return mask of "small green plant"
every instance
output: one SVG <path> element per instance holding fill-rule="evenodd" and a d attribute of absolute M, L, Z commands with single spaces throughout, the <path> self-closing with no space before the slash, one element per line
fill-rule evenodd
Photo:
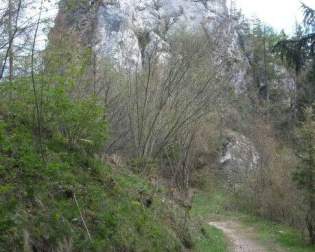
<path fill-rule="evenodd" d="M 149 175 L 153 173 L 156 168 L 156 162 L 152 160 L 142 157 L 140 158 L 131 159 L 128 163 L 128 166 L 134 173 L 139 174 Z"/>

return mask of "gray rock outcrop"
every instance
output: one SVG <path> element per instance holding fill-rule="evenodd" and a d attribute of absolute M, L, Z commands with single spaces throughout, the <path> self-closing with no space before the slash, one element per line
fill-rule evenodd
<path fill-rule="evenodd" d="M 151 53 L 154 48 L 160 56 L 162 60 L 168 57 L 170 53 L 168 49 L 168 38 L 178 31 L 195 32 L 202 29 L 209 31 L 229 13 L 226 7 L 225 0 L 120 0 L 108 1 L 104 0 L 98 9 L 97 16 L 97 26 L 96 39 L 97 43 L 96 47 L 100 54 L 111 59 L 113 63 L 121 67 L 128 68 L 133 68 L 141 66 L 146 55 Z"/>
<path fill-rule="evenodd" d="M 259 163 L 260 155 L 256 149 L 252 141 L 248 138 L 236 132 L 230 131 L 226 133 L 226 142 L 224 146 L 223 152 L 220 158 L 221 169 L 222 169 L 224 176 L 228 179 L 228 183 L 233 186 L 241 185 L 251 175 L 253 171 L 257 170 Z"/>

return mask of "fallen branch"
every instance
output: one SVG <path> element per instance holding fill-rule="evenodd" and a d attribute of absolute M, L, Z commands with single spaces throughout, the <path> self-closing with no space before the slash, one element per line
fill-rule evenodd
<path fill-rule="evenodd" d="M 92 241 L 92 239 L 88 228 L 84 219 L 78 203 L 75 192 L 73 195 L 73 198 L 75 202 L 77 207 L 80 214 L 80 217 L 82 221 L 88 235 L 90 241 Z"/>

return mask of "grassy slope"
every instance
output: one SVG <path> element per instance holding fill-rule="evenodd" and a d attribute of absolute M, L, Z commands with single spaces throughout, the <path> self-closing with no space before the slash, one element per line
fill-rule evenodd
<path fill-rule="evenodd" d="M 0 251 L 30 251 L 34 249 L 38 251 L 171 251 L 180 251 L 182 246 L 181 242 L 176 232 L 177 218 L 168 203 L 162 200 L 163 194 L 154 192 L 152 187 L 144 180 L 124 169 L 113 169 L 80 149 L 71 149 L 57 139 L 46 137 L 44 141 L 47 161 L 43 162 L 37 150 L 29 127 L 10 119 L 0 120 Z M 152 198 L 153 202 L 149 207 L 144 203 L 147 198 Z"/>
<path fill-rule="evenodd" d="M 103 163 L 96 155 L 102 149 L 107 136 L 107 128 L 104 119 L 104 109 L 94 97 L 88 97 L 78 100 L 72 99 L 70 95 L 72 76 L 37 76 L 38 84 L 43 85 L 41 107 L 42 123 L 40 128 L 36 122 L 33 91 L 28 78 L 17 80 L 9 85 L 1 85 L 0 114 L 0 252 L 13 251 L 135 251 L 181 251 L 183 247 L 183 238 L 189 239 L 178 233 L 183 230 L 181 220 L 182 212 L 165 199 L 163 192 L 157 191 L 145 180 L 123 168 L 113 168 Z M 57 82 L 56 86 L 50 84 L 50 78 Z"/>
<path fill-rule="evenodd" d="M 305 244 L 302 238 L 300 233 L 296 230 L 292 228 L 260 218 L 250 216 L 246 215 L 242 215 L 238 218 L 247 226 L 251 226 L 255 228 L 260 239 L 263 242 L 268 245 L 269 242 L 272 241 L 284 248 L 288 251 L 293 252 L 311 252 L 315 251 L 315 247 Z"/>
<path fill-rule="evenodd" d="M 207 225 L 207 221 L 210 219 L 211 213 L 215 213 L 220 205 L 217 204 L 217 199 L 210 198 L 206 197 L 205 198 L 206 194 L 200 194 L 202 193 L 196 195 L 194 199 L 192 211 L 191 213 L 193 222 L 195 225 L 194 230 L 194 235 L 196 247 L 196 251 L 201 252 L 223 252 L 227 251 L 227 242 L 225 239 L 223 232 L 211 226 Z M 214 194 L 213 197 L 217 197 Z"/>
<path fill-rule="evenodd" d="M 256 231 L 258 239 L 267 245 L 273 242 L 288 251 L 297 252 L 311 252 L 315 250 L 315 248 L 305 244 L 303 241 L 299 232 L 289 227 L 260 218 L 237 212 L 227 210 L 226 206 L 228 205 L 229 200 L 226 194 L 225 194 L 220 191 L 215 191 L 211 193 L 201 192 L 197 194 L 194 200 L 193 209 L 194 215 L 205 220 L 209 220 L 213 219 L 217 220 L 221 218 L 224 219 L 234 219 L 240 221 L 245 227 L 247 226 L 254 227 Z M 217 238 L 218 242 L 222 242 L 222 234 L 218 234 L 221 235 Z M 203 251 L 213 251 L 211 250 L 200 250 Z M 216 252 L 221 250 L 212 250 Z"/>
<path fill-rule="evenodd" d="M 195 244 L 194 251 L 199 252 L 223 252 L 227 251 L 227 243 L 222 232 L 219 230 L 208 225 L 204 224 L 199 231 L 194 233 L 194 242 Z"/>

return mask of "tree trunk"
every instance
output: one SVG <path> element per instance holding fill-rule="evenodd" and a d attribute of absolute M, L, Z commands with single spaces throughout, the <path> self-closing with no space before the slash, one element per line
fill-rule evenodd
<path fill-rule="evenodd" d="M 310 217 L 307 221 L 307 228 L 309 235 L 310 242 L 313 246 L 315 243 L 315 228 L 311 218 Z"/>
<path fill-rule="evenodd" d="M 11 44 L 9 47 L 9 54 L 8 52 L 9 60 L 9 80 L 12 81 L 13 79 L 13 74 L 14 76 L 13 69 L 13 26 L 12 22 L 13 10 L 13 5 L 12 0 L 9 0 L 9 21 L 8 26 L 9 40 Z"/>

